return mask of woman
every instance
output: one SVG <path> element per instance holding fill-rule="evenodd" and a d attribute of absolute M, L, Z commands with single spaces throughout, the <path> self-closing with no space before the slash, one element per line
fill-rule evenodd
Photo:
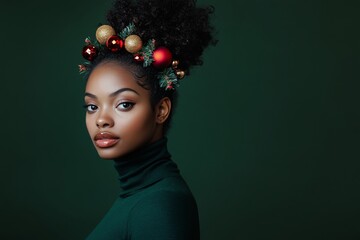
<path fill-rule="evenodd" d="M 92 42 L 88 37 L 82 54 L 88 61 L 79 66 L 87 81 L 85 92 L 86 124 L 90 136 L 98 153 L 101 158 L 114 160 L 115 167 L 119 174 L 120 183 L 123 190 L 111 208 L 87 239 L 187 239 L 199 239 L 199 223 L 196 203 L 190 190 L 180 174 L 167 149 L 167 132 L 176 101 L 177 88 L 181 79 L 188 74 L 190 66 L 202 64 L 200 58 L 204 49 L 210 44 L 214 43 L 209 18 L 213 8 L 198 8 L 192 0 L 140 0 L 135 2 L 130 0 L 117 0 L 107 16 L 108 23 L 99 27 L 96 32 L 96 41 Z"/>

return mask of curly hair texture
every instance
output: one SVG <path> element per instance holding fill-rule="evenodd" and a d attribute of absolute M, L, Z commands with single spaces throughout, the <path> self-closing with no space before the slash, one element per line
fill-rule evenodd
<path fill-rule="evenodd" d="M 179 68 L 185 71 L 186 75 L 190 74 L 190 68 L 195 65 L 201 65 L 202 61 L 201 57 L 204 50 L 209 44 L 217 44 L 213 36 L 213 28 L 210 22 L 210 16 L 215 9 L 211 6 L 201 8 L 196 6 L 196 0 L 115 0 L 113 7 L 107 12 L 107 21 L 118 33 L 131 23 L 135 23 L 136 29 L 135 34 L 139 35 L 144 43 L 151 39 L 155 39 L 157 46 L 165 46 L 171 51 L 174 59 L 179 60 Z M 164 134 L 167 132 L 173 111 L 177 101 L 177 91 L 167 91 L 160 87 L 158 78 L 156 76 L 161 70 L 151 67 L 144 68 L 133 60 L 132 54 L 115 54 L 105 48 L 99 52 L 97 57 L 91 64 L 88 77 L 94 68 L 99 64 L 105 61 L 114 61 L 127 68 L 132 72 L 140 85 L 151 91 L 151 101 L 153 108 L 164 97 L 169 97 L 172 103 L 172 110 L 170 116 L 164 125 Z"/>

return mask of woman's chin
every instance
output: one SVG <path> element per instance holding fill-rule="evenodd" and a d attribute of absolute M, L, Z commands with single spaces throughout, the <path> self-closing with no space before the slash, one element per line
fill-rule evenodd
<path fill-rule="evenodd" d="M 110 149 L 104 148 L 100 148 L 95 149 L 97 150 L 99 157 L 105 160 L 111 160 L 121 157 L 123 154 L 116 152 L 112 149 L 108 148 Z"/>

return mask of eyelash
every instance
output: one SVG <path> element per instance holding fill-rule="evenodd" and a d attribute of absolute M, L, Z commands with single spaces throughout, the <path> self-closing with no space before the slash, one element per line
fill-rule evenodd
<path fill-rule="evenodd" d="M 123 102 L 119 103 L 116 107 L 117 108 L 122 105 L 127 104 L 125 105 L 130 105 L 128 106 L 122 106 L 124 107 L 119 109 L 122 111 L 128 111 L 132 109 L 135 104 L 136 103 L 128 102 Z M 99 108 L 96 105 L 92 104 L 87 104 L 83 105 L 83 106 L 86 110 L 88 113 L 92 113 L 96 111 Z M 96 109 L 91 109 L 94 108 Z"/>
<path fill-rule="evenodd" d="M 98 107 L 96 105 L 92 104 L 86 104 L 82 107 L 84 107 L 88 113 L 92 113 L 97 110 Z M 97 109 L 90 109 L 91 107 L 95 107 Z"/>
<path fill-rule="evenodd" d="M 122 108 L 119 109 L 121 110 L 128 111 L 133 108 L 133 107 L 135 104 L 136 103 L 128 102 L 120 102 L 122 103 L 118 104 L 116 108 L 117 108 L 122 105 L 125 104 L 131 105 L 130 106 Z"/>

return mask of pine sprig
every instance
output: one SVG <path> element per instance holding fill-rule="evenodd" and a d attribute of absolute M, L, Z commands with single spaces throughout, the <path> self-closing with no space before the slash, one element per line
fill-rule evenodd
<path fill-rule="evenodd" d="M 155 41 L 154 39 L 150 39 L 147 43 L 142 49 L 140 53 L 141 53 L 144 58 L 143 67 L 147 67 L 151 65 L 153 61 L 153 57 L 152 56 L 155 49 Z"/>
<path fill-rule="evenodd" d="M 135 32 L 136 29 L 134 23 L 131 23 L 127 26 L 118 34 L 120 38 L 124 39 Z"/>
<path fill-rule="evenodd" d="M 93 41 L 92 41 L 90 37 L 87 37 L 85 40 L 86 45 L 92 45 L 98 49 L 102 49 L 103 47 L 104 46 L 100 44 L 97 40 Z"/>
<path fill-rule="evenodd" d="M 158 74 L 158 76 L 160 87 L 165 88 L 165 90 L 172 90 L 179 86 L 179 82 L 175 73 L 173 69 L 170 67 L 171 68 L 166 68 L 165 70 Z"/>
<path fill-rule="evenodd" d="M 91 62 L 87 61 L 86 61 L 82 64 L 78 65 L 79 69 L 79 70 L 80 75 L 84 75 L 83 76 L 85 80 L 88 76 L 89 74 L 89 67 L 91 66 Z"/>

